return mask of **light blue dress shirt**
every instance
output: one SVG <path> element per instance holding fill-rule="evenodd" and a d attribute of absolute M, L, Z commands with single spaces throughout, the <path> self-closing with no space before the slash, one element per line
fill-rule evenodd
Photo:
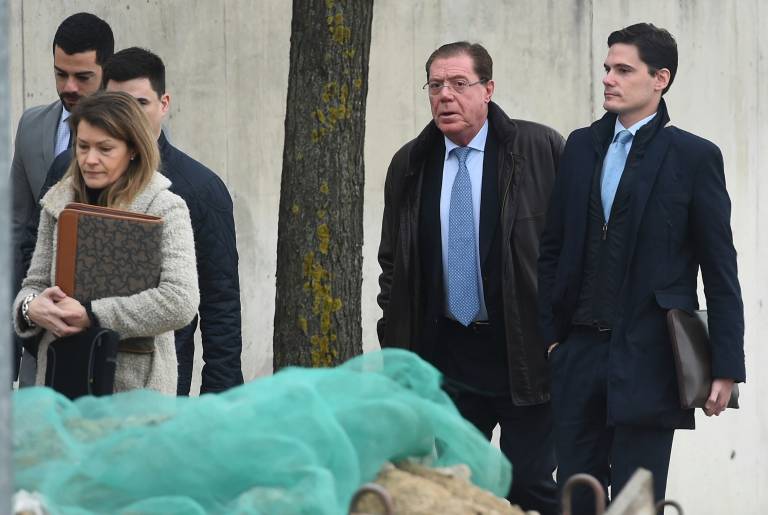
<path fill-rule="evenodd" d="M 67 150 L 70 139 L 70 129 L 68 119 L 70 116 L 70 112 L 63 106 L 58 126 L 57 127 L 56 139 L 54 149 L 54 156 L 57 156 L 61 153 Z"/>
<path fill-rule="evenodd" d="M 620 122 L 617 116 L 615 123 L 615 127 L 613 137 L 611 141 L 615 140 L 617 134 L 623 130 L 627 130 L 631 133 L 633 137 L 630 143 L 629 147 L 628 152 L 631 151 L 632 144 L 634 143 L 634 137 L 639 129 L 651 121 L 656 115 L 656 113 L 654 113 L 649 116 L 637 122 L 630 127 L 626 129 Z"/>

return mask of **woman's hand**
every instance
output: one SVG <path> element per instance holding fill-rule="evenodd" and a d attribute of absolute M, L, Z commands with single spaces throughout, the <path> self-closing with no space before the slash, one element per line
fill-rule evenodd
<path fill-rule="evenodd" d="M 57 306 L 72 314 L 64 317 L 63 321 L 71 326 L 80 328 L 82 330 L 91 326 L 91 321 L 85 308 L 80 302 L 73 298 L 67 296 L 62 300 L 57 302 Z"/>
<path fill-rule="evenodd" d="M 68 297 L 59 287 L 55 286 L 46 289 L 29 303 L 28 317 L 37 325 L 49 331 L 58 338 L 77 334 L 90 325 L 90 321 L 82 305 L 77 300 Z M 87 321 L 87 325 L 82 325 L 82 315 Z"/>

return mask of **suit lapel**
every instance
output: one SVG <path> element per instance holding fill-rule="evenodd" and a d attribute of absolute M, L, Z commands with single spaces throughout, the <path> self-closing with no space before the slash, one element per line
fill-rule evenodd
<path fill-rule="evenodd" d="M 571 274 L 582 274 L 584 248 L 586 241 L 589 206 L 593 177 L 601 161 L 598 149 L 592 149 L 584 158 L 582 164 L 575 168 L 574 172 L 567 185 L 565 197 L 561 200 L 566 204 L 564 215 L 573 228 L 566 233 L 564 237 L 571 240 L 575 247 L 573 253 L 574 259 L 570 260 L 569 269 Z"/>
<path fill-rule="evenodd" d="M 492 130 L 489 130 L 484 151 L 481 193 L 479 235 L 480 264 L 485 263 L 498 223 L 500 210 L 499 205 L 498 178 L 498 143 Z"/>
<path fill-rule="evenodd" d="M 632 196 L 630 212 L 630 237 L 628 250 L 630 258 L 627 263 L 629 267 L 634 252 L 639 228 L 648 199 L 661 169 L 662 164 L 670 145 L 671 139 L 667 131 L 661 128 L 649 144 L 642 159 L 639 163 L 636 172 L 636 185 Z"/>
<path fill-rule="evenodd" d="M 56 102 L 46 114 L 43 121 L 42 134 L 42 141 L 43 163 L 47 163 L 46 170 L 42 171 L 42 176 L 44 177 L 48 167 L 55 157 L 54 153 L 58 126 L 62 111 L 62 106 L 61 102 Z"/>
<path fill-rule="evenodd" d="M 430 268 L 433 272 L 432 281 L 436 284 L 441 284 L 443 271 L 442 260 L 442 232 L 440 214 L 440 207 L 442 180 L 445 151 L 445 146 L 441 142 L 434 146 L 424 165 L 421 200 L 419 211 L 420 224 L 425 230 L 420 234 L 419 241 L 424 244 L 423 251 L 430 254 L 421 257 L 426 258 L 426 263 L 431 264 Z"/>

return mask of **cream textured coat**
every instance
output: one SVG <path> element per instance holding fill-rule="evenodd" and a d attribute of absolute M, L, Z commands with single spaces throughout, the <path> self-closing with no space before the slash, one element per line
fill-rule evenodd
<path fill-rule="evenodd" d="M 154 337 L 155 352 L 151 354 L 118 353 L 115 383 L 115 392 L 141 388 L 148 388 L 175 396 L 177 385 L 177 363 L 173 331 L 187 325 L 197 312 L 199 296 L 193 236 L 188 209 L 183 200 L 169 191 L 170 181 L 160 174 L 155 172 L 146 188 L 139 193 L 127 210 L 163 217 L 161 277 L 158 287 L 125 297 L 109 297 L 92 301 L 92 310 L 102 326 L 118 332 L 122 338 Z M 54 284 L 57 241 L 57 223 L 59 214 L 67 204 L 75 200 L 70 178 L 65 178 L 52 188 L 41 200 L 42 208 L 37 243 L 28 273 L 14 302 L 13 309 L 15 330 L 21 337 L 29 337 L 39 333 L 40 328 L 29 329 L 20 319 L 20 306 L 24 298 L 31 293 L 39 293 Z M 44 384 L 47 350 L 54 336 L 46 331 L 39 345 L 36 384 Z"/>

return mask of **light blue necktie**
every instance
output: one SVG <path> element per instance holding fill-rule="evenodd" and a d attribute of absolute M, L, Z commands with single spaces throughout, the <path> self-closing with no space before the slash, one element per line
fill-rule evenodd
<path fill-rule="evenodd" d="M 450 313 L 457 321 L 466 326 L 473 322 L 480 310 L 480 304 L 478 282 L 478 269 L 472 196 L 472 186 L 465 160 L 472 149 L 465 147 L 458 147 L 452 150 L 458 160 L 458 171 L 452 187 L 449 212 L 447 294 Z"/>
<path fill-rule="evenodd" d="M 608 221 L 616 193 L 625 165 L 633 136 L 628 130 L 621 130 L 615 137 L 609 148 L 604 161 L 603 172 L 601 184 L 601 196 L 604 215 L 604 221 Z"/>

